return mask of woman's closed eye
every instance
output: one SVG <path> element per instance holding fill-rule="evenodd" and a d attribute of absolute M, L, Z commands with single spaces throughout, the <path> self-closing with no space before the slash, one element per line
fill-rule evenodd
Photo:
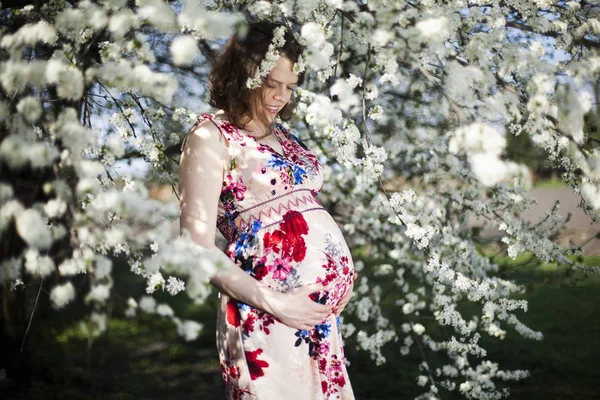
<path fill-rule="evenodd" d="M 274 89 L 280 87 L 281 83 L 268 78 L 266 78 L 265 81 L 267 87 L 270 88 Z M 293 91 L 296 89 L 296 85 L 289 85 L 291 86 L 287 86 L 287 89 L 291 91 Z"/>

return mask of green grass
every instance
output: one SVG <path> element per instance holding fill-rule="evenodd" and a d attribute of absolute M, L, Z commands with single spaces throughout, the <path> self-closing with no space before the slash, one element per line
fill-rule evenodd
<path fill-rule="evenodd" d="M 527 341 L 514 334 L 508 335 L 502 344 L 494 343 L 490 347 L 490 358 L 503 359 L 505 367 L 530 369 L 532 377 L 512 386 L 513 397 L 521 399 L 597 399 L 600 393 L 600 370 L 596 367 L 600 350 L 600 276 L 571 271 L 568 267 L 554 264 L 536 264 L 532 261 L 516 260 L 516 262 L 505 262 L 500 274 L 527 286 L 527 294 L 523 297 L 529 301 L 529 311 L 523 314 L 521 320 L 529 326 L 544 333 L 544 339 L 540 342 Z M 589 257 L 582 262 L 591 266 L 600 266 L 600 257 Z"/>
<path fill-rule="evenodd" d="M 560 179 L 539 179 L 534 182 L 533 187 L 535 188 L 552 189 L 566 187 L 565 183 Z"/>
<path fill-rule="evenodd" d="M 171 322 L 144 314 L 134 319 L 128 319 L 115 312 L 109 323 L 107 333 L 89 344 L 79 331 L 77 320 L 84 310 L 83 306 L 72 306 L 67 312 L 50 313 L 36 319 L 30 338 L 35 361 L 35 380 L 29 393 L 0 393 L 0 399 L 40 399 L 223 399 L 224 395 L 220 376 L 219 363 L 214 341 L 216 298 L 213 294 L 204 306 L 192 306 L 182 294 L 172 298 L 165 296 L 175 310 L 184 317 L 199 320 L 206 326 L 198 341 L 188 343 L 178 337 Z M 544 332 L 544 341 L 531 341 L 509 330 L 504 340 L 483 338 L 481 344 L 488 349 L 488 359 L 499 363 L 502 369 L 529 369 L 533 376 L 523 381 L 510 384 L 513 399 L 597 399 L 600 392 L 600 371 L 597 367 L 597 360 L 600 355 L 600 277 L 571 271 L 565 266 L 537 263 L 525 255 L 514 261 L 500 257 L 493 259 L 501 265 L 499 275 L 527 286 L 527 293 L 522 297 L 529 301 L 529 312 L 517 313 L 522 321 L 532 328 Z M 406 357 L 399 355 L 399 343 L 388 344 L 383 350 L 388 362 L 380 367 L 375 366 L 365 351 L 357 350 L 352 337 L 347 340 L 346 355 L 351 362 L 349 373 L 357 399 L 411 399 L 423 391 L 414 382 L 420 373 L 416 366 L 423 360 L 415 349 Z M 382 304 L 398 328 L 407 319 L 394 304 L 395 288 L 385 284 L 386 278 L 380 278 L 386 295 Z M 118 292 L 142 294 L 144 287 L 131 278 L 114 289 Z M 427 319 L 418 321 L 425 325 L 429 333 L 439 338 L 445 332 Z M 433 366 L 445 364 L 444 355 L 428 352 L 428 362 Z M 583 260 L 588 265 L 600 265 L 600 256 Z M 113 304 L 116 311 L 122 308 L 126 300 L 125 296 Z M 461 398 L 457 395 L 442 392 L 442 399 Z M 472 304 L 462 304 L 463 310 L 474 309 Z"/>
<path fill-rule="evenodd" d="M 545 339 L 538 341 L 524 338 L 509 328 L 505 339 L 482 337 L 480 344 L 489 351 L 486 359 L 499 363 L 503 370 L 530 369 L 531 377 L 522 381 L 508 383 L 513 399 L 533 400 L 562 399 L 600 399 L 600 372 L 597 367 L 597 360 L 600 355 L 600 276 L 572 271 L 565 265 L 537 263 L 532 257 L 525 255 L 515 260 L 495 256 L 495 261 L 500 265 L 499 276 L 523 285 L 527 288 L 527 293 L 521 297 L 529 302 L 528 312 L 516 312 L 520 320 L 533 329 L 543 332 Z M 414 348 L 406 358 L 399 354 L 399 344 L 393 342 L 385 347 L 386 364 L 380 367 L 372 366 L 364 352 L 347 348 L 348 357 L 353 363 L 349 370 L 355 391 L 358 399 L 388 400 L 403 398 L 413 398 L 425 391 L 416 386 L 416 377 L 421 374 L 416 367 L 423 359 Z M 422 323 L 433 337 L 438 339 L 446 337 L 446 333 L 429 319 L 404 316 L 393 304 L 392 295 L 390 291 L 383 306 L 397 327 L 409 320 Z M 445 364 L 445 358 L 438 354 L 426 352 L 428 364 L 433 368 Z M 459 305 L 465 313 L 478 311 L 478 305 L 466 302 Z M 600 257 L 590 257 L 582 260 L 585 265 L 600 266 Z M 442 399 L 458 399 L 463 397 L 453 393 L 442 392 Z M 380 282 L 384 290 L 394 290 L 382 278 Z"/>
<path fill-rule="evenodd" d="M 82 338 L 77 324 L 67 325 L 62 331 L 52 331 L 45 339 L 40 336 L 36 337 L 36 375 L 45 378 L 36 383 L 33 392 L 22 398 L 44 399 L 50 393 L 57 393 L 59 399 L 168 399 L 172 398 L 195 399 L 222 399 L 222 393 L 218 358 L 211 339 L 210 327 L 198 341 L 186 343 L 178 337 L 171 322 L 160 318 L 144 315 L 134 319 L 119 317 L 110 319 L 107 333 L 96 339 L 89 347 L 87 338 Z M 205 310 L 197 310 L 196 315 L 202 319 L 207 317 Z"/>

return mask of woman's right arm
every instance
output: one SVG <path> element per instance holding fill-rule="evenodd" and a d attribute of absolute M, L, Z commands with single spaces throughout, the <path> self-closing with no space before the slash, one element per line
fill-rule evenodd
<path fill-rule="evenodd" d="M 197 125 L 188 135 L 182 150 L 179 175 L 180 205 L 180 231 L 189 230 L 193 242 L 212 251 L 219 251 L 215 244 L 215 234 L 219 197 L 221 192 L 224 172 L 229 160 L 227 148 L 228 143 L 221 135 L 217 127 L 210 120 Z M 330 307 L 316 303 L 309 298 L 309 294 L 324 288 L 319 284 L 307 285 L 284 293 L 276 292 L 249 275 L 223 254 L 229 266 L 210 277 L 210 283 L 222 292 L 233 298 L 274 315 L 285 324 L 297 329 L 307 329 L 322 322 L 331 311 Z"/>

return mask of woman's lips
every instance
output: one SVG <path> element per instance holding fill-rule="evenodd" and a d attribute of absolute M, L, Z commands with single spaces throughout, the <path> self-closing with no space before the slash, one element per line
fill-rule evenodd
<path fill-rule="evenodd" d="M 279 107 L 277 106 L 272 106 L 266 105 L 265 107 L 269 113 L 273 114 L 277 114 L 279 110 Z"/>

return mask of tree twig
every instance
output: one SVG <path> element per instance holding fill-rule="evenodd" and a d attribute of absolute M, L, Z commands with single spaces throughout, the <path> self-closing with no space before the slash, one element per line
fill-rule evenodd
<path fill-rule="evenodd" d="M 41 278 L 40 283 L 40 287 L 39 287 L 34 306 L 29 319 L 28 325 L 25 332 L 22 342 L 20 350 L 21 353 L 23 353 L 26 340 L 27 337 L 30 330 L 35 311 L 36 310 L 39 298 L 42 291 L 43 283 L 43 278 Z"/>

